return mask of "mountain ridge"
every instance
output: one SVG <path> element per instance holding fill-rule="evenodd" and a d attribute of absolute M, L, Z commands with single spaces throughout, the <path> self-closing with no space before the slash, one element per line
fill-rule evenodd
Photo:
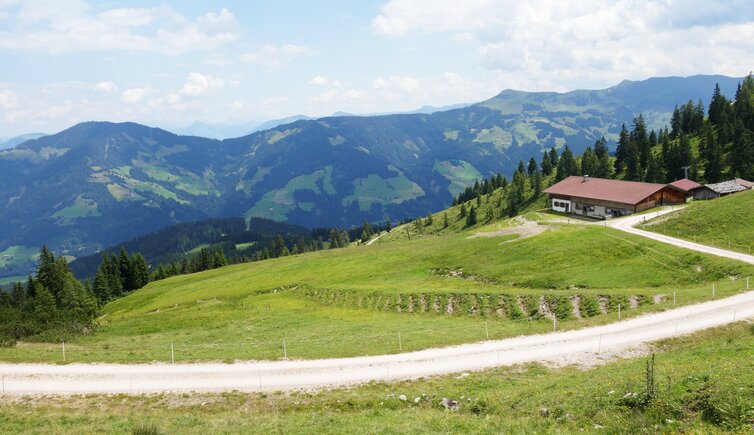
<path fill-rule="evenodd" d="M 467 185 L 498 172 L 510 176 L 520 160 L 539 159 L 543 150 L 568 144 L 577 155 L 602 136 L 615 139 L 622 123 L 628 123 L 642 111 L 650 124 L 666 125 L 674 106 L 696 98 L 708 99 L 716 81 L 728 96 L 740 79 L 700 76 L 688 79 L 663 78 L 622 84 L 602 90 L 561 93 L 535 93 L 504 91 L 488 100 L 460 108 L 431 113 L 328 117 L 311 120 L 299 120 L 237 138 L 221 140 L 177 135 L 169 131 L 134 123 L 87 122 L 0 152 L 0 180 L 6 188 L 0 194 L 0 217 L 6 224 L 0 231 L 0 255 L 12 246 L 35 247 L 45 243 L 63 254 L 80 257 L 172 224 L 202 219 L 237 216 L 269 218 L 309 227 L 357 225 L 365 218 L 371 221 L 400 220 L 443 208 Z M 0 275 L 10 274 L 6 264 Z"/>

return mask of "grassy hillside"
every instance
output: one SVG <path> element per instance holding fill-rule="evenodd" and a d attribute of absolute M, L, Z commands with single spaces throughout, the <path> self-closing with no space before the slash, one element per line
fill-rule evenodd
<path fill-rule="evenodd" d="M 229 267 L 159 281 L 105 307 L 99 331 L 67 343 L 67 361 L 164 361 L 169 355 L 170 343 L 174 343 L 178 360 L 227 360 L 283 357 L 282 342 L 285 338 L 289 357 L 306 358 L 388 353 L 485 339 L 485 324 L 491 339 L 552 330 L 552 317 L 557 317 L 560 329 L 614 321 L 619 303 L 625 316 L 670 307 L 674 291 L 678 305 L 710 298 L 712 282 L 716 284 L 718 297 L 743 290 L 743 277 L 752 275 L 752 267 L 667 246 L 600 226 L 551 224 L 538 236 L 518 239 L 514 234 L 471 238 L 479 229 L 417 238 L 405 242 L 330 250 Z M 17 347 L 0 349 L 0 361 L 60 361 L 59 344 L 20 343 Z"/>
<path fill-rule="evenodd" d="M 643 225 L 643 229 L 695 241 L 709 245 L 751 254 L 754 249 L 754 221 L 752 221 L 752 211 L 754 211 L 754 191 L 747 191 L 713 200 L 694 202 L 684 210 L 652 220 Z"/>
<path fill-rule="evenodd" d="M 154 433 L 237 433 L 241 432 L 376 433 L 549 433 L 553 432 L 658 433 L 709 433 L 750 431 L 754 422 L 754 378 L 740 374 L 754 372 L 754 325 L 740 324 L 656 344 L 655 375 L 656 391 L 651 400 L 642 400 L 646 395 L 645 357 L 624 360 L 584 371 L 574 368 L 551 370 L 535 365 L 507 367 L 461 376 L 449 376 L 405 382 L 375 383 L 357 388 L 310 393 L 276 394 L 245 394 L 237 393 L 128 396 L 95 396 L 18 398 L 0 397 L 0 428 L 11 433 L 33 432 L 58 433 L 134 433 L 138 430 L 152 429 Z M 461 405 L 457 412 L 448 412 L 439 404 L 443 397 L 457 399 Z"/>

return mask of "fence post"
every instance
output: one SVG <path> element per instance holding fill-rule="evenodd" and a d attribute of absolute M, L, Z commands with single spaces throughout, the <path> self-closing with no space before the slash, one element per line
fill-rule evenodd
<path fill-rule="evenodd" d="M 618 307 L 618 318 L 620 321 L 621 317 L 621 305 L 619 302 Z"/>
<path fill-rule="evenodd" d="M 284 355 L 284 359 L 287 359 L 287 346 L 285 338 L 283 340 Z"/>
<path fill-rule="evenodd" d="M 489 340 L 489 338 L 488 323 L 489 322 L 485 321 L 485 327 L 486 339 Z"/>
<path fill-rule="evenodd" d="M 66 342 L 62 341 L 62 350 L 63 362 L 66 362 L 66 356 L 65 343 Z"/>
<path fill-rule="evenodd" d="M 401 333 L 399 330 L 398 334 L 399 346 L 399 351 L 403 352 L 402 351 L 402 342 Z"/>
<path fill-rule="evenodd" d="M 713 300 L 715 298 L 716 288 L 715 284 L 713 282 L 712 289 L 712 296 Z"/>
<path fill-rule="evenodd" d="M 676 291 L 674 291 L 673 294 L 673 306 L 676 306 Z"/>
<path fill-rule="evenodd" d="M 170 345 L 171 349 L 171 364 L 173 364 L 175 363 L 174 358 L 174 348 L 173 343 L 172 341 Z"/>
<path fill-rule="evenodd" d="M 555 315 L 553 315 L 553 331 L 556 331 L 557 329 L 557 319 Z"/>

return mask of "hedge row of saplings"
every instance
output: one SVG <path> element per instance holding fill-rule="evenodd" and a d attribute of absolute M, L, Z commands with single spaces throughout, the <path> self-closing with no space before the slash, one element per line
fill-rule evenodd
<path fill-rule="evenodd" d="M 578 312 L 580 317 L 591 317 L 602 314 L 617 311 L 620 304 L 623 309 L 630 309 L 634 298 L 634 305 L 650 304 L 651 298 L 643 295 L 588 295 L 584 294 L 572 295 L 547 295 L 543 296 L 500 294 L 454 293 L 411 293 L 389 294 L 378 292 L 367 292 L 352 290 L 342 290 L 305 288 L 303 294 L 325 305 L 352 308 L 368 309 L 374 311 L 420 313 L 448 315 L 463 315 L 475 317 L 498 317 L 513 320 L 533 320 L 545 316 L 542 307 L 543 302 L 550 314 L 559 320 L 563 320 L 575 317 L 573 301 L 574 297 L 578 299 Z"/>

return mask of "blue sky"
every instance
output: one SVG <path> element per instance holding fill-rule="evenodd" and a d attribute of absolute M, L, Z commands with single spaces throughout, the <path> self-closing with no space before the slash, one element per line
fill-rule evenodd
<path fill-rule="evenodd" d="M 341 111 L 356 113 L 394 112 L 487 99 L 504 89 L 563 91 L 579 88 L 603 88 L 627 79 L 642 79 L 653 76 L 708 74 L 745 75 L 751 70 L 754 57 L 754 10 L 748 2 L 593 0 L 571 1 L 452 0 L 302 1 L 168 1 L 0 0 L 0 138 L 35 131 L 51 133 L 85 120 L 135 121 L 172 129 L 195 122 L 234 123 L 272 119 L 297 114 L 319 116 Z"/>

